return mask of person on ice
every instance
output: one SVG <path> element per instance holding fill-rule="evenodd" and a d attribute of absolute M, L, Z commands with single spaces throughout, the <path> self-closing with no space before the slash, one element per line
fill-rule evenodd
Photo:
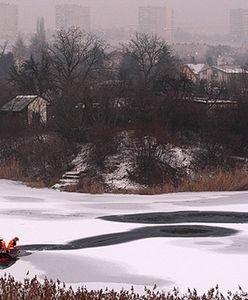
<path fill-rule="evenodd" d="M 6 244 L 4 240 L 2 239 L 4 238 L 0 238 L 0 251 L 6 251 Z"/>
<path fill-rule="evenodd" d="M 16 250 L 17 242 L 18 240 L 19 242 L 19 238 L 17 237 L 13 238 L 13 239 L 9 241 L 8 246 L 8 250 Z"/>

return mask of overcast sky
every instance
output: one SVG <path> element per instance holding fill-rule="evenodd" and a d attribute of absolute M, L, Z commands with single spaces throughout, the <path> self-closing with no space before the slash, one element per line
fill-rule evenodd
<path fill-rule="evenodd" d="M 248 8 L 248 0 L 0 0 L 0 2 L 14 3 L 19 5 L 20 9 L 20 18 L 19 25 L 20 29 L 25 31 L 34 29 L 36 20 L 38 16 L 44 16 L 46 20 L 46 24 L 48 28 L 54 28 L 54 8 L 57 3 L 76 3 L 91 7 L 92 11 L 92 24 L 95 29 L 100 26 L 105 27 L 132 25 L 137 25 L 137 8 L 141 5 L 152 5 L 169 6 L 175 9 L 175 25 L 183 27 L 189 30 L 196 29 L 208 30 L 208 32 L 227 32 L 229 29 L 229 9 L 235 7 Z"/>

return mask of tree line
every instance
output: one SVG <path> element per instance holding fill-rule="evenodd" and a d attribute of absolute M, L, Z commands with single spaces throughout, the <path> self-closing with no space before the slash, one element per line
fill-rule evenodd
<path fill-rule="evenodd" d="M 247 85 L 246 80 L 241 79 L 231 83 L 203 82 L 194 83 L 177 67 L 182 63 L 165 41 L 157 36 L 137 33 L 130 41 L 113 51 L 104 41 L 93 34 L 83 32 L 76 28 L 58 31 L 50 43 L 46 42 L 42 21 L 37 25 L 37 33 L 32 39 L 29 47 L 25 46 L 22 39 L 18 39 L 11 53 L 6 53 L 6 47 L 2 47 L 0 54 L 0 83 L 1 89 L 0 104 L 9 101 L 10 97 L 19 94 L 34 94 L 44 97 L 50 102 L 51 118 L 47 130 L 56 134 L 62 139 L 74 143 L 91 142 L 95 147 L 95 161 L 100 167 L 106 156 L 117 150 L 116 138 L 117 132 L 130 131 L 138 141 L 135 145 L 137 156 L 143 175 L 147 169 L 146 183 L 154 176 L 148 170 L 158 169 L 158 179 L 175 172 L 157 164 L 158 149 L 163 145 L 171 143 L 189 146 L 201 145 L 206 150 L 198 160 L 203 168 L 211 166 L 216 167 L 221 165 L 230 166 L 229 158 L 235 155 L 248 156 L 248 118 Z M 224 97 L 235 97 L 235 105 L 217 105 L 217 100 Z M 203 104 L 195 101 L 198 96 L 205 97 L 208 101 Z"/>

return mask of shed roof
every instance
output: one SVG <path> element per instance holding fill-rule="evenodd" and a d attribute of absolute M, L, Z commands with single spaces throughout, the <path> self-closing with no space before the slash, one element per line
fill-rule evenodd
<path fill-rule="evenodd" d="M 36 95 L 20 95 L 22 96 L 17 96 L 9 102 L 2 107 L 1 110 L 1 111 L 6 112 L 20 112 L 24 109 L 31 103 L 39 97 Z"/>

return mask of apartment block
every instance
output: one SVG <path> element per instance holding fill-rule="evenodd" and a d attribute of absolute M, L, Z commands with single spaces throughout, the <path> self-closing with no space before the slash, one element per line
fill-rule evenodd
<path fill-rule="evenodd" d="M 56 29 L 60 29 L 62 28 L 67 29 L 71 27 L 77 27 L 85 31 L 90 31 L 91 25 L 91 19 L 90 8 L 88 7 L 84 7 L 80 5 L 69 4 L 66 4 L 62 5 L 57 5 L 56 8 Z"/>
<path fill-rule="evenodd" d="M 174 17 L 174 13 L 173 9 L 165 7 L 151 6 L 147 6 L 145 7 L 139 7 L 139 17 L 138 24 L 139 32 L 149 33 L 151 34 L 155 34 L 163 38 L 168 41 L 174 40 L 173 39 Z"/>
<path fill-rule="evenodd" d="M 16 37 L 18 33 L 18 7 L 15 5 L 3 3 L 0 3 L 0 39 L 2 40 L 6 40 L 13 41 Z"/>

